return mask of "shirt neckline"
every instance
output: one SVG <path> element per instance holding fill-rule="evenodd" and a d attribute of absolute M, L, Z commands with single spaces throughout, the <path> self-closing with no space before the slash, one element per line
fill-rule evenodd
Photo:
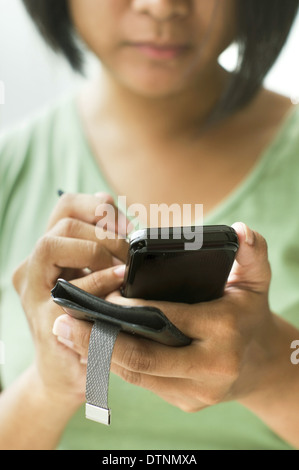
<path fill-rule="evenodd" d="M 270 164 L 272 164 L 274 160 L 274 156 L 279 154 L 284 151 L 285 141 L 284 137 L 287 135 L 291 123 L 299 111 L 299 106 L 293 106 L 286 114 L 282 121 L 276 134 L 272 140 L 260 154 L 260 156 L 253 167 L 236 187 L 205 216 L 205 224 L 212 224 L 216 221 L 225 216 L 234 205 L 239 203 L 258 182 L 262 178 Z"/>
<path fill-rule="evenodd" d="M 208 213 L 204 217 L 204 225 L 217 223 L 217 220 L 224 217 L 227 212 L 247 194 L 250 189 L 257 183 L 264 173 L 269 164 L 273 161 L 273 152 L 278 153 L 288 131 L 290 124 L 299 111 L 299 105 L 293 107 L 288 111 L 283 119 L 275 136 L 265 149 L 261 152 L 260 156 L 253 167 L 236 187 L 232 189 L 230 193 L 226 196 Z M 77 105 L 76 97 L 72 99 L 72 115 L 78 130 L 77 135 L 80 140 L 81 147 L 91 162 L 95 170 L 99 175 L 110 195 L 114 197 L 116 202 L 118 196 L 97 162 L 93 151 L 87 138 Z"/>

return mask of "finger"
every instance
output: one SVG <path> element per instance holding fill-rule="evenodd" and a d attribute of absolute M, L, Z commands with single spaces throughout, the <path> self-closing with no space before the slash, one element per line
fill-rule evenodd
<path fill-rule="evenodd" d="M 111 196 L 103 193 L 97 195 L 77 194 L 63 194 L 51 215 L 48 225 L 47 230 L 51 230 L 60 219 L 67 218 L 72 218 L 77 219 L 95 226 L 97 225 L 100 227 L 106 226 L 107 230 L 113 233 L 118 233 L 125 237 L 127 233 L 126 229 L 129 222 L 122 213 L 116 206 Z"/>
<path fill-rule="evenodd" d="M 49 230 L 54 227 L 60 219 L 67 218 L 73 218 L 81 220 L 90 224 L 95 225 L 96 221 L 95 216 L 95 211 L 98 204 L 101 203 L 110 202 L 110 196 L 107 195 L 106 202 L 103 198 L 99 200 L 99 199 L 91 195 L 83 194 L 76 194 L 64 193 L 60 198 L 50 217 L 48 225 L 47 230 Z"/>
<path fill-rule="evenodd" d="M 109 253 L 118 260 L 125 262 L 127 258 L 128 250 L 128 244 L 126 240 L 117 236 L 118 235 L 110 232 L 104 232 L 101 228 L 96 229 L 94 225 L 72 218 L 68 217 L 59 220 L 48 232 L 48 235 L 55 236 L 88 240 L 100 244 Z M 102 230 L 103 234 L 99 239 L 99 230 Z"/>
<path fill-rule="evenodd" d="M 120 266 L 98 271 L 97 271 L 80 278 L 71 281 L 72 284 L 81 289 L 91 294 L 100 298 L 104 298 L 111 292 L 116 290 L 120 288 L 122 284 L 124 279 L 125 269 L 125 265 L 118 265 Z"/>
<path fill-rule="evenodd" d="M 186 412 L 196 412 L 207 407 L 207 406 L 200 398 L 200 385 L 195 381 L 188 379 L 166 378 L 153 376 L 145 374 L 136 373 L 126 369 L 112 362 L 111 371 L 127 382 L 131 384 L 148 390 L 174 406 Z"/>
<path fill-rule="evenodd" d="M 71 283 L 91 294 L 101 297 L 105 296 L 105 293 L 108 292 L 122 284 L 125 270 L 125 266 L 118 266 L 120 267 L 107 269 L 81 279 L 77 279 Z M 61 316 L 61 308 L 51 300 L 51 310 L 52 314 L 48 321 L 52 322 L 51 328 L 55 319 L 59 318 L 58 323 L 62 321 L 62 329 L 64 324 L 65 329 L 71 329 L 75 323 L 71 320 L 73 319 L 67 315 Z M 70 345 L 71 337 L 67 335 L 63 344 L 68 346 L 81 356 L 85 354 L 80 347 L 81 343 L 80 341 Z M 88 332 L 89 332 L 91 324 L 84 322 L 80 322 L 81 328 L 84 334 L 84 326 Z M 87 342 L 83 341 L 83 342 L 88 350 L 89 334 L 88 333 Z M 77 343 L 79 347 L 74 347 Z M 93 277 L 95 276 L 96 280 Z"/>
<path fill-rule="evenodd" d="M 205 408 L 206 405 L 198 399 L 198 384 L 188 378 L 182 379 L 175 377 L 156 376 L 155 374 L 150 374 L 148 370 L 144 373 L 139 371 L 141 362 L 143 370 L 145 363 L 139 361 L 137 366 L 134 361 L 133 367 L 129 368 L 123 366 L 124 361 L 120 364 L 114 360 L 117 355 L 114 349 L 111 366 L 111 371 L 116 374 L 129 383 L 150 390 L 168 402 L 188 412 Z M 92 328 L 92 324 L 72 318 L 67 315 L 63 315 L 56 319 L 53 328 L 53 333 L 57 338 L 59 342 L 79 355 L 82 359 L 82 363 L 87 363 L 89 343 Z M 117 342 L 123 336 L 124 341 L 128 342 L 128 335 L 119 335 Z"/>
<path fill-rule="evenodd" d="M 87 359 L 88 355 L 89 343 L 93 324 L 85 321 L 78 320 L 66 314 L 60 316 L 56 319 L 54 323 L 52 332 L 57 338 L 59 342 L 63 344 L 83 358 Z"/>
<path fill-rule="evenodd" d="M 53 287 L 64 268 L 79 269 L 88 269 L 92 272 L 98 271 L 112 266 L 112 258 L 110 253 L 97 243 L 83 240 L 72 239 L 61 237 L 44 236 L 38 243 L 34 253 L 30 260 L 31 270 L 30 268 L 31 282 L 41 283 L 41 280 L 44 280 L 44 286 L 48 289 Z"/>
<path fill-rule="evenodd" d="M 228 280 L 228 288 L 235 287 L 244 288 L 258 293 L 267 292 L 269 288 L 271 277 L 271 271 L 268 256 L 267 244 L 264 238 L 258 233 L 250 229 L 249 227 L 242 223 L 237 223 L 232 226 L 236 230 L 239 239 L 240 245 L 234 265 Z"/>
<path fill-rule="evenodd" d="M 68 315 L 59 315 L 54 324 L 53 332 L 61 342 L 69 347 L 83 357 L 87 356 L 90 336 L 92 324 L 84 321 L 76 320 Z M 82 289 L 91 294 L 99 297 L 103 297 L 113 289 L 117 288 L 122 284 L 125 271 L 125 266 L 120 266 L 116 268 L 112 268 L 95 273 L 92 274 L 83 278 L 72 281 L 72 284 Z"/>
<path fill-rule="evenodd" d="M 95 214 L 97 218 L 96 227 L 96 232 L 99 239 L 103 231 L 103 227 L 107 231 L 117 234 L 125 239 L 130 231 L 130 222 L 120 209 L 116 207 L 115 202 L 103 203 L 97 205 L 96 209 Z"/>
<path fill-rule="evenodd" d="M 190 346 L 183 348 L 171 348 L 155 342 L 133 337 L 124 333 L 120 333 L 115 344 L 112 358 L 112 362 L 119 366 L 136 373 L 166 377 L 175 377 L 188 378 L 185 365 L 185 361 L 190 359 Z M 78 320 L 68 315 L 63 315 L 56 319 L 53 328 L 53 333 L 61 342 L 66 341 L 70 348 L 83 357 L 88 357 L 89 342 L 92 328 L 92 324 L 87 322 Z"/>
<path fill-rule="evenodd" d="M 112 356 L 112 363 L 117 365 L 133 373 L 159 377 L 178 378 L 189 378 L 190 369 L 192 368 L 192 357 L 194 357 L 195 344 L 191 342 L 191 345 L 181 348 L 170 347 L 153 341 L 120 333 L 115 344 Z M 185 367 L 188 363 L 188 368 Z"/>

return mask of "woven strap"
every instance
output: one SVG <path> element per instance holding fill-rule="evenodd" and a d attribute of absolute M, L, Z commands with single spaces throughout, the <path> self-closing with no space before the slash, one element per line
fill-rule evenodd
<path fill-rule="evenodd" d="M 119 328 L 102 322 L 95 322 L 93 326 L 89 344 L 88 360 L 87 365 L 86 392 L 86 418 L 102 424 L 110 425 L 111 411 L 108 406 L 108 396 L 111 359 L 114 346 L 117 336 L 119 332 Z"/>

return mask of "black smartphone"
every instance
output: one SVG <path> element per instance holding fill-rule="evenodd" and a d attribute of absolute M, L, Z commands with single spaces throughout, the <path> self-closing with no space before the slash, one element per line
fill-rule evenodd
<path fill-rule="evenodd" d="M 222 296 L 239 247 L 238 235 L 232 227 L 224 226 L 195 226 L 193 227 L 184 227 L 149 229 L 139 230 L 130 237 L 128 258 L 124 282 L 121 292 L 124 297 L 152 300 L 189 303 L 190 304 L 214 300 Z"/>

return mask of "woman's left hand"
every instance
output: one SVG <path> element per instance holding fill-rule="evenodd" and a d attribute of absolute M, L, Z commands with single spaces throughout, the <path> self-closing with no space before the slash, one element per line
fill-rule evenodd
<path fill-rule="evenodd" d="M 275 349 L 275 339 L 277 327 L 274 314 L 269 310 L 268 293 L 271 277 L 266 243 L 262 236 L 240 222 L 234 225 L 239 237 L 240 248 L 226 287 L 224 297 L 215 301 L 192 305 L 163 302 L 153 302 L 123 298 L 118 291 L 110 294 L 106 300 L 124 305 L 150 305 L 158 307 L 184 334 L 193 339 L 189 346 L 178 348 L 168 347 L 151 341 L 121 333 L 117 339 L 112 358 L 112 371 L 128 382 L 152 391 L 170 403 L 187 412 L 193 412 L 221 402 L 246 398 L 264 386 L 264 379 L 271 371 L 271 364 L 277 353 Z M 55 321 L 55 332 L 59 337 L 60 325 L 67 322 L 70 327 L 70 336 L 66 339 L 71 342 L 72 348 L 82 356 L 87 358 L 91 324 L 73 319 L 65 314 Z"/>

